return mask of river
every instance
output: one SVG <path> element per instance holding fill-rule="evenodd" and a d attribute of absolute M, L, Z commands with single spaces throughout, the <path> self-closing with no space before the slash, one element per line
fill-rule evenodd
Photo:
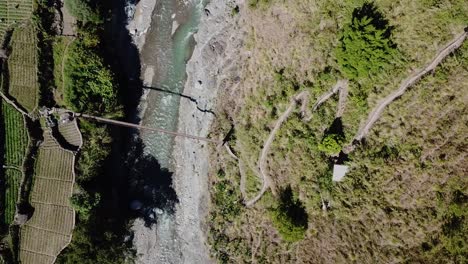
<path fill-rule="evenodd" d="M 162 128 L 173 131 L 177 130 L 178 111 L 181 97 L 175 94 L 183 92 L 186 79 L 186 64 L 192 53 L 195 42 L 193 36 L 196 31 L 201 16 L 203 12 L 204 0 L 158 0 L 152 14 L 151 24 L 146 36 L 146 40 L 140 51 L 140 56 L 145 89 L 140 105 L 140 110 L 141 123 L 146 126 Z M 133 228 L 135 233 L 134 244 L 137 251 L 137 263 L 182 263 L 184 259 L 180 244 L 183 240 L 177 233 L 176 213 L 163 209 L 157 209 L 157 223 L 149 227 L 145 226 L 143 220 L 139 219 L 135 221 Z M 141 137 L 145 146 L 144 153 L 153 157 L 158 161 L 162 168 L 174 172 L 174 164 L 172 154 L 174 143 L 173 137 L 158 133 L 149 133 L 142 131 Z M 156 173 L 153 177 L 159 177 Z"/>

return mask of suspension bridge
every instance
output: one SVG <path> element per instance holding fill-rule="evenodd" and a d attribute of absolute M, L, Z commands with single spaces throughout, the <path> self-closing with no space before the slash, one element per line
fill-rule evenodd
<path fill-rule="evenodd" d="M 66 112 L 71 113 L 74 117 L 79 118 L 83 118 L 96 121 L 97 122 L 124 127 L 133 128 L 141 130 L 145 130 L 155 132 L 166 134 L 176 137 L 177 136 L 212 143 L 218 144 L 222 144 L 224 142 L 221 140 L 217 140 L 183 133 L 171 131 L 159 128 L 150 127 L 136 124 L 107 118 L 99 117 L 82 113 L 75 113 L 69 110 L 63 109 L 54 109 L 58 112 Z"/>

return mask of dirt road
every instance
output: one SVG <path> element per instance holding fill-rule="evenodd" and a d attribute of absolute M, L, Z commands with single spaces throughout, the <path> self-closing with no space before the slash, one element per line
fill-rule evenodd
<path fill-rule="evenodd" d="M 367 120 L 363 126 L 362 125 L 354 139 L 357 141 L 359 141 L 367 135 L 374 124 L 378 120 L 382 114 L 383 110 L 393 101 L 399 97 L 410 87 L 420 80 L 423 76 L 432 71 L 441 63 L 443 59 L 451 53 L 462 45 L 468 34 L 468 32 L 463 32 L 445 46 L 433 59 L 424 69 L 418 71 L 402 82 L 399 88 L 395 91 L 382 100 L 374 109 L 370 114 Z"/>

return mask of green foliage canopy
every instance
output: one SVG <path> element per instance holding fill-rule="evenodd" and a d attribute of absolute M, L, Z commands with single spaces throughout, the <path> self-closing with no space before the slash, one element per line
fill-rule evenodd
<path fill-rule="evenodd" d="M 395 45 L 391 42 L 391 33 L 392 27 L 388 25 L 388 21 L 384 19 L 382 15 L 372 3 L 366 3 L 360 8 L 356 9 L 353 13 L 352 23 L 345 26 L 342 31 L 339 44 L 335 52 L 336 58 L 343 74 L 348 78 L 352 80 L 358 80 L 362 78 L 366 78 L 383 70 L 388 65 L 391 60 L 395 58 L 398 52 Z"/>
<path fill-rule="evenodd" d="M 317 148 L 321 151 L 327 154 L 328 155 L 333 155 L 339 153 L 341 149 L 341 146 L 343 142 L 343 137 L 337 134 L 328 134 L 322 141 Z"/>
<path fill-rule="evenodd" d="M 279 204 L 276 208 L 271 211 L 272 220 L 274 225 L 285 241 L 289 242 L 293 242 L 298 241 L 304 238 L 308 225 L 308 216 L 305 210 L 305 208 L 300 200 L 295 198 L 292 191 L 291 187 L 288 187 L 281 191 L 280 197 Z"/>
<path fill-rule="evenodd" d="M 105 65 L 103 60 L 93 49 L 85 47 L 85 45 L 79 42 L 73 46 L 69 52 L 69 57 L 65 69 L 66 86 L 65 87 L 65 97 L 67 104 L 74 108 L 75 111 L 87 112 L 108 113 L 118 111 L 118 100 L 117 89 L 114 84 L 114 77 L 107 65 Z"/>
<path fill-rule="evenodd" d="M 80 192 L 82 193 L 74 194 L 71 198 L 71 202 L 74 208 L 78 213 L 80 218 L 83 220 L 88 220 L 91 214 L 91 211 L 99 204 L 100 200 L 100 195 L 99 193 L 95 193 L 92 195 L 86 192 Z"/>

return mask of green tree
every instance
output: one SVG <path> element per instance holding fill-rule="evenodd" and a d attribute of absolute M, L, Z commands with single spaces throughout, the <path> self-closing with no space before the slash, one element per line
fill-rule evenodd
<path fill-rule="evenodd" d="M 308 225 L 308 216 L 305 210 L 305 208 L 300 200 L 295 198 L 293 194 L 292 190 L 290 186 L 281 191 L 280 196 L 279 204 L 276 208 L 271 211 L 271 215 L 273 223 L 276 228 L 281 235 L 284 240 L 288 242 L 293 242 L 298 241 L 304 238 Z"/>
<path fill-rule="evenodd" d="M 357 8 L 353 13 L 352 22 L 344 27 L 342 31 L 339 44 L 335 52 L 336 58 L 343 74 L 348 78 L 354 80 L 358 80 L 362 78 L 366 78 L 383 70 L 396 55 L 397 53 L 396 45 L 391 42 L 391 32 L 392 28 L 388 22 L 372 3 L 365 3 L 361 8 Z"/>
<path fill-rule="evenodd" d="M 79 42 L 71 48 L 65 69 L 65 75 L 66 79 L 65 86 L 65 99 L 68 105 L 72 107 L 75 111 L 101 113 L 112 113 L 119 112 L 119 102 L 117 94 L 117 88 L 114 84 L 114 77 L 107 65 L 105 65 L 103 60 L 93 49 L 85 47 L 83 43 Z"/>
<path fill-rule="evenodd" d="M 81 220 L 87 221 L 90 218 L 91 212 L 98 205 L 100 201 L 100 194 L 98 193 L 90 194 L 84 191 L 83 192 L 75 194 L 71 197 L 71 202 L 74 208 L 78 213 Z"/>
<path fill-rule="evenodd" d="M 332 155 L 337 154 L 341 151 L 341 146 L 343 142 L 343 137 L 337 134 L 329 134 L 325 136 L 325 137 L 320 144 L 319 143 L 318 149 L 328 155 Z"/>

